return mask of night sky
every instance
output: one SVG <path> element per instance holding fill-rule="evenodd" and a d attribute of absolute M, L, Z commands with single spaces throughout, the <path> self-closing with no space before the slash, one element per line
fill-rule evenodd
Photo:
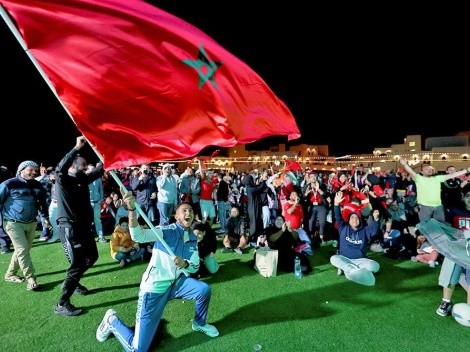
<path fill-rule="evenodd" d="M 448 18 L 442 8 L 425 14 L 422 9 L 376 8 L 321 8 L 307 1 L 301 4 L 245 1 L 234 2 L 169 0 L 165 1 L 148 1 L 194 25 L 214 38 L 217 42 L 246 63 L 261 76 L 279 98 L 285 102 L 295 117 L 302 134 L 301 138 L 289 143 L 328 144 L 331 155 L 339 156 L 347 154 L 370 153 L 374 147 L 401 143 L 406 135 L 420 134 L 424 137 L 455 135 L 458 131 L 469 130 L 467 95 L 467 67 L 464 63 L 467 39 L 464 24 L 457 18 Z M 0 164 L 15 168 L 21 161 L 30 159 L 49 165 L 55 165 L 65 153 L 74 146 L 75 139 L 80 133 L 11 35 L 0 19 L 0 48 L 2 68 L 2 131 Z M 260 141 L 248 146 L 248 149 L 262 148 L 268 145 L 288 142 L 284 136 Z"/>

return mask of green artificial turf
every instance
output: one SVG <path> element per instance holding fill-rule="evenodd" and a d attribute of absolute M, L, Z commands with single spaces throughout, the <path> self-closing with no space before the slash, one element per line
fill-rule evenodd
<path fill-rule="evenodd" d="M 221 335 L 215 339 L 191 330 L 190 320 L 194 313 L 194 302 L 174 300 L 167 305 L 160 328 L 154 341 L 153 351 L 253 351 L 255 343 L 262 345 L 262 351 L 286 352 L 291 351 L 462 351 L 469 350 L 469 329 L 459 324 L 451 317 L 443 318 L 434 313 L 442 298 L 442 290 L 437 283 L 440 266 L 433 269 L 421 263 L 389 259 L 378 253 L 369 254 L 382 265 L 376 276 L 376 285 L 372 287 L 358 285 L 337 274 L 336 269 L 329 262 L 329 257 L 336 251 L 331 247 L 317 248 L 311 260 L 315 271 L 299 280 L 291 273 L 279 273 L 278 277 L 264 278 L 248 265 L 253 258 L 253 248 L 242 255 L 220 252 L 221 242 L 216 256 L 221 265 L 220 272 L 203 279 L 212 286 L 212 297 L 207 321 L 219 329 Z M 26 283 L 7 283 L 0 279 L 0 345 L 2 351 L 74 351 L 123 351 L 122 347 L 113 336 L 102 344 L 95 339 L 95 331 L 108 307 L 116 309 L 120 318 L 129 325 L 134 325 L 138 287 L 147 263 L 141 262 L 122 268 L 110 257 L 109 244 L 97 243 L 101 258 L 85 275 L 81 282 L 93 292 L 88 296 L 72 296 L 72 303 L 86 310 L 82 316 L 68 318 L 56 315 L 53 311 L 68 266 L 60 243 L 49 244 L 35 240 L 32 256 L 41 290 L 35 292 L 26 291 Z M 454 302 L 466 302 L 466 292 L 459 285 L 454 294 Z M 11 258 L 11 254 L 0 255 L 2 277 Z"/>

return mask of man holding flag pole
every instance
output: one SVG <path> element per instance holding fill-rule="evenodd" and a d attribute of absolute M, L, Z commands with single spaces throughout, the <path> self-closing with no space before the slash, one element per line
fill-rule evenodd
<path fill-rule="evenodd" d="M 200 264 L 197 243 L 197 237 L 191 229 L 191 225 L 194 219 L 194 213 L 190 204 L 182 203 L 177 207 L 175 216 L 176 222 L 167 226 L 159 226 L 155 228 L 158 233 L 158 237 L 152 229 L 144 229 L 138 224 L 136 210 L 136 202 L 132 192 L 126 192 L 122 197 L 129 210 L 129 229 L 133 240 L 140 243 L 155 242 L 152 252 L 152 256 L 142 279 L 139 292 L 135 325 L 135 329 L 131 329 L 118 318 L 115 309 L 108 309 L 96 333 L 97 341 L 104 342 L 110 334 L 114 334 L 126 351 L 147 351 L 156 332 L 167 302 L 172 299 L 186 299 L 195 301 L 195 315 L 192 321 L 192 329 L 203 333 L 214 338 L 220 334 L 216 327 L 206 322 L 211 293 L 211 289 L 209 285 L 197 279 L 186 276 L 183 270 L 193 274 L 198 271 Z M 170 255 L 165 246 L 169 246 L 174 254 Z M 166 245 L 162 244 L 158 238 L 162 238 Z"/>
<path fill-rule="evenodd" d="M 290 141 L 301 136 L 293 115 L 256 72 L 196 27 L 141 0 L 0 0 L 0 14 L 31 60 L 81 132 L 100 154 L 105 168 L 116 179 L 111 170 L 158 161 L 179 160 L 194 157 L 207 146 L 230 147 L 277 135 L 286 135 Z M 186 275 L 199 265 L 196 238 L 190 229 L 195 214 L 189 204 L 181 204 L 176 211 L 176 223 L 170 228 L 156 228 L 146 220 L 151 229 L 144 231 L 135 225 L 135 210 L 144 215 L 129 194 L 125 194 L 129 209 L 130 227 L 134 240 L 147 242 L 145 238 L 156 239 L 152 261 L 156 265 L 166 269 L 156 275 L 150 266 L 146 272 L 153 280 L 141 283 L 135 335 L 117 318 L 114 310 L 108 310 L 96 333 L 97 340 L 104 341 L 112 332 L 128 351 L 147 351 L 166 302 L 172 298 L 196 299 L 196 314 L 191 328 L 215 338 L 219 333 L 215 327 L 205 322 L 210 298 L 210 288 L 204 283 L 194 281 Z M 145 312 L 150 312 L 150 322 L 141 320 Z M 145 305 L 147 297 L 155 304 L 152 308 Z M 78 315 L 74 306 L 71 315 Z"/>

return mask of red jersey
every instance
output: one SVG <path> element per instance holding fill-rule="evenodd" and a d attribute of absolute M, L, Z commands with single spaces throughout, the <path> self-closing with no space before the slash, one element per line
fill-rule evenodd
<path fill-rule="evenodd" d="M 201 186 L 200 199 L 205 200 L 213 200 L 213 195 L 214 189 L 217 183 L 217 178 L 215 182 L 212 180 L 209 182 L 207 182 L 207 179 L 203 179 L 205 180 L 201 180 Z"/>
<path fill-rule="evenodd" d="M 285 220 L 290 221 L 292 229 L 298 229 L 302 227 L 302 224 L 304 215 L 302 206 L 299 204 L 297 204 L 293 213 L 289 214 L 287 210 L 292 207 L 292 203 L 288 201 L 288 202 L 285 203 L 283 207 Z"/>

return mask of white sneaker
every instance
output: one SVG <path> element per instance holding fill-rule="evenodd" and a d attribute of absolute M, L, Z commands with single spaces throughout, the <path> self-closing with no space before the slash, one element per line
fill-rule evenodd
<path fill-rule="evenodd" d="M 375 278 L 372 272 L 364 268 L 362 268 L 358 270 L 357 269 L 349 272 L 345 271 L 345 276 L 347 279 L 359 284 L 367 286 L 374 286 L 375 284 Z"/>
<path fill-rule="evenodd" d="M 102 320 L 102 321 L 98 327 L 96 333 L 96 337 L 99 342 L 104 342 L 109 336 L 111 332 L 111 326 L 109 323 L 109 318 L 114 315 L 116 315 L 116 311 L 113 309 L 108 309 L 105 314 Z"/>
<path fill-rule="evenodd" d="M 375 285 L 375 278 L 372 272 L 362 267 L 362 269 L 348 258 L 341 255 L 333 255 L 330 259 L 330 263 L 338 269 L 337 273 L 339 276 L 342 271 L 347 279 L 362 285 L 371 286 Z"/>
<path fill-rule="evenodd" d="M 59 241 L 59 236 L 57 235 L 53 235 L 48 241 L 47 239 L 47 243 L 54 243 L 58 241 Z"/>
<path fill-rule="evenodd" d="M 409 259 L 414 262 L 418 262 L 417 257 L 415 256 L 413 256 Z"/>
<path fill-rule="evenodd" d="M 384 250 L 380 243 L 374 243 L 370 246 L 370 250 L 374 252 L 384 252 Z"/>
<path fill-rule="evenodd" d="M 219 332 L 216 327 L 210 324 L 207 324 L 207 323 L 203 326 L 198 325 L 193 319 L 192 321 L 192 330 L 197 331 L 203 332 L 205 334 L 210 337 L 217 337 L 219 334 Z"/>

